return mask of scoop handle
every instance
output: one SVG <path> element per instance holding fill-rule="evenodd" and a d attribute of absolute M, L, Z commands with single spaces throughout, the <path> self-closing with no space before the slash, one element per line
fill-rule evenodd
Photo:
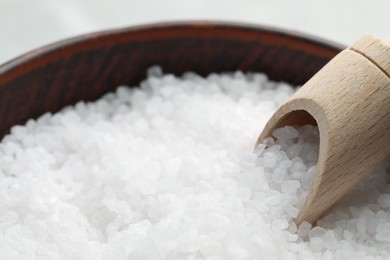
<path fill-rule="evenodd" d="M 334 58 L 315 75 L 286 102 L 277 111 L 272 117 L 259 137 L 256 145 L 262 142 L 264 138 L 271 135 L 273 129 L 286 125 L 301 125 L 309 123 L 317 124 L 320 132 L 320 147 L 317 172 L 307 199 L 296 220 L 298 224 L 305 220 L 313 223 L 344 194 L 354 185 L 369 173 L 376 164 L 390 153 L 390 44 L 386 41 L 380 40 L 368 35 L 362 38 Z"/>

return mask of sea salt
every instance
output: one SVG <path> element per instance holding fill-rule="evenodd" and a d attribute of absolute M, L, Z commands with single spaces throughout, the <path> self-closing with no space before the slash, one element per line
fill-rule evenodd
<path fill-rule="evenodd" d="M 281 103 L 293 93 L 293 88 L 285 83 L 271 82 L 264 74 L 235 72 L 210 75 L 204 78 L 194 73 L 187 73 L 180 77 L 164 75 L 160 67 L 152 67 L 147 79 L 140 83 L 140 88 L 119 87 L 116 92 L 107 94 L 98 101 L 90 103 L 80 102 L 53 115 L 48 113 L 35 120 L 29 120 L 25 126 L 15 126 L 0 144 L 0 259 L 116 259 L 379 259 L 390 259 L 390 223 L 390 187 L 387 182 L 389 162 L 384 162 L 367 178 L 342 199 L 331 211 L 313 226 L 304 221 L 298 228 L 293 221 L 303 206 L 317 169 L 319 134 L 316 125 L 288 126 L 277 129 L 253 152 L 253 145 L 267 120 Z"/>

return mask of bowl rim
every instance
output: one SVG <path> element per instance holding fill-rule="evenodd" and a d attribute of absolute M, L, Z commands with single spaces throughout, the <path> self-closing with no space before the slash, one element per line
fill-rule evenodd
<path fill-rule="evenodd" d="M 58 50 L 63 49 L 91 40 L 96 40 L 107 37 L 117 35 L 124 35 L 137 32 L 146 31 L 152 31 L 164 29 L 177 29 L 194 28 L 205 29 L 210 28 L 231 29 L 247 31 L 253 31 L 271 33 L 286 37 L 297 39 L 313 44 L 335 49 L 340 51 L 346 48 L 346 46 L 342 44 L 320 37 L 305 33 L 299 31 L 281 27 L 243 22 L 229 21 L 205 20 L 186 20 L 184 21 L 168 21 L 140 24 L 142 25 L 129 26 L 86 33 L 67 38 L 47 44 L 24 53 L 0 65 L 0 76 L 4 75 L 24 64 L 38 60 L 43 57 Z"/>

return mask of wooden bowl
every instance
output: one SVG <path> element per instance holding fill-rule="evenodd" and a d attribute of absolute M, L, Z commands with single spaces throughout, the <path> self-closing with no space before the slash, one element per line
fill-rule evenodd
<path fill-rule="evenodd" d="M 0 66 L 0 140 L 15 124 L 24 124 L 28 118 L 35 118 L 48 111 L 55 112 L 67 105 L 75 103 L 80 100 L 95 100 L 107 92 L 113 91 L 118 85 L 137 85 L 146 75 L 147 68 L 158 63 L 165 72 L 179 74 L 188 71 L 193 71 L 203 75 L 213 72 L 234 71 L 238 70 L 264 72 L 273 80 L 283 81 L 296 85 L 303 84 L 340 51 L 343 46 L 295 33 L 273 28 L 226 23 L 207 22 L 158 24 L 108 31 L 80 36 L 37 49 Z"/>

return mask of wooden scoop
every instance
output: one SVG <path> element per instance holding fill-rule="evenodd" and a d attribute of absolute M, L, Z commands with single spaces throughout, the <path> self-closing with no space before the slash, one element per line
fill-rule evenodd
<path fill-rule="evenodd" d="M 318 125 L 320 134 L 320 146 L 317 171 L 311 189 L 304 205 L 295 221 L 298 225 L 305 220 L 314 224 L 324 213 L 328 209 L 353 186 L 364 177 L 369 174 L 375 165 L 390 153 L 390 41 L 377 39 L 371 36 L 365 36 L 335 57 L 314 76 L 285 103 L 279 108 L 269 121 L 257 141 L 256 146 L 263 142 L 264 138 L 271 136 L 273 129 L 289 125 L 300 125 L 309 124 Z"/>

